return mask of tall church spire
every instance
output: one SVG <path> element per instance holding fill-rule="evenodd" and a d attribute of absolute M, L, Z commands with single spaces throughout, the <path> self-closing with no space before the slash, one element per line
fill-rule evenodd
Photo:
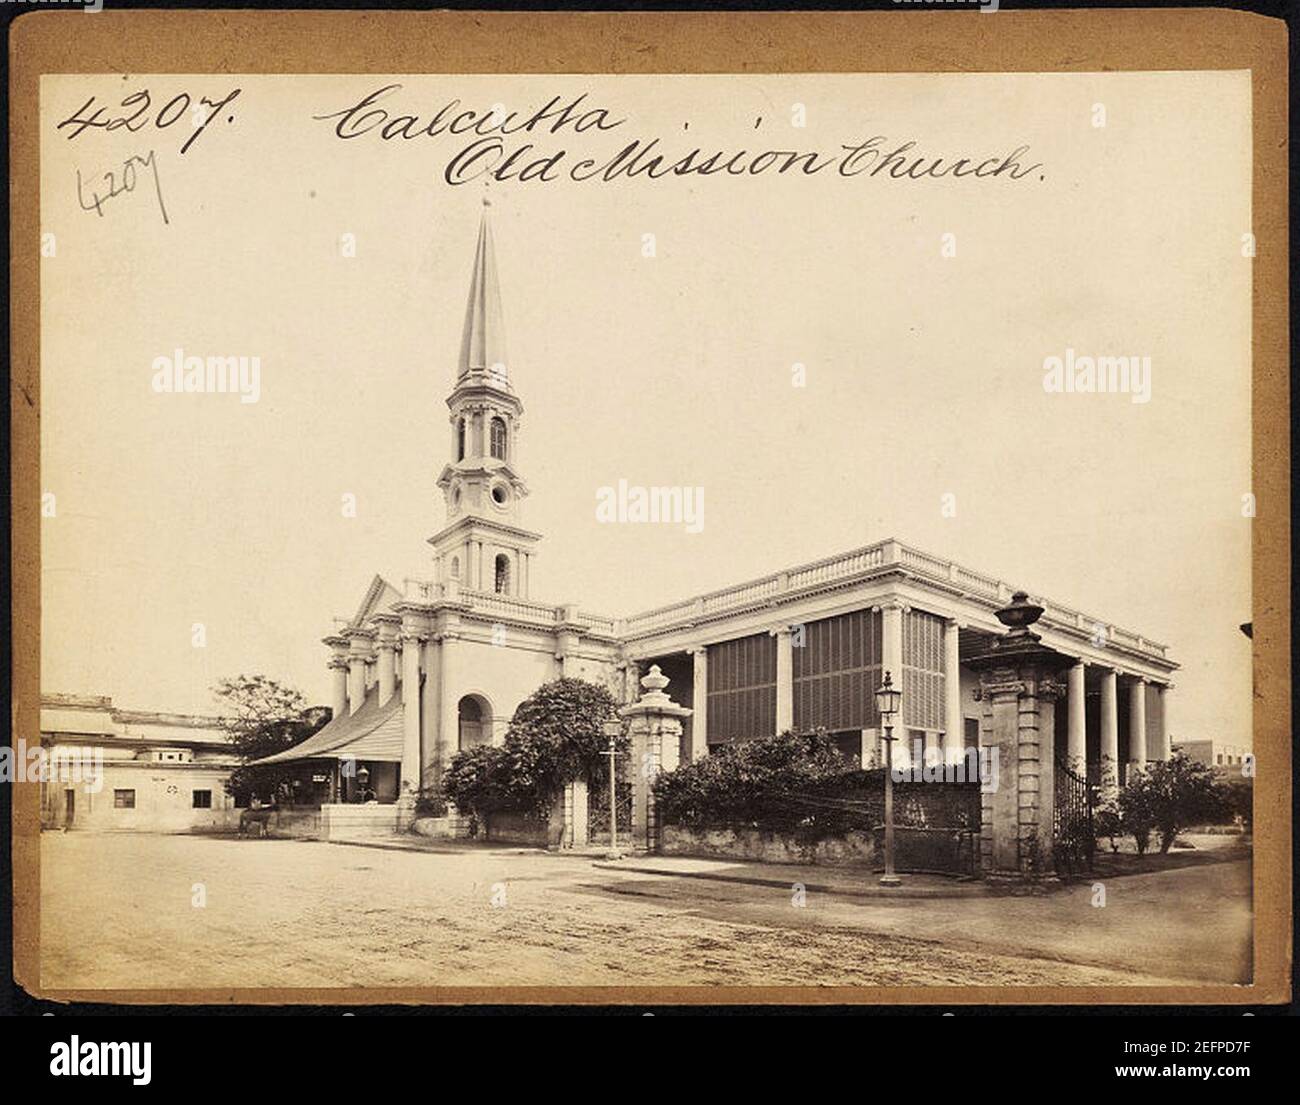
<path fill-rule="evenodd" d="M 490 373 L 507 381 L 503 315 L 489 217 L 490 200 L 484 197 L 470 288 L 466 309 L 457 373 L 458 379 L 472 372 Z"/>
<path fill-rule="evenodd" d="M 539 535 L 520 527 L 521 504 L 529 491 L 519 472 L 517 448 L 524 405 L 507 377 L 500 294 L 485 199 L 478 237 L 456 379 L 447 401 L 451 434 L 449 462 L 443 467 L 436 484 L 444 494 L 448 523 L 432 537 L 438 582 L 449 585 L 454 581 L 470 591 L 487 591 L 527 598 L 531 565 Z"/>

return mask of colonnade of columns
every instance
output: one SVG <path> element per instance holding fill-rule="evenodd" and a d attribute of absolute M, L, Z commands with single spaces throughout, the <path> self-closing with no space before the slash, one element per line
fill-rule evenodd
<path fill-rule="evenodd" d="M 1133 767 L 1172 757 L 1168 719 L 1170 686 L 1105 666 L 1100 673 L 1099 743 L 1103 789 L 1115 789 Z M 965 722 L 961 693 L 960 622 L 949 617 L 942 628 L 945 683 L 943 754 L 950 758 L 962 754 Z M 1081 776 L 1087 772 L 1086 662 L 1079 658 L 1067 671 L 1064 708 L 1067 718 L 1066 764 Z M 782 625 L 769 631 L 776 640 L 776 732 L 782 732 L 794 725 L 793 649 L 796 645 L 797 627 Z M 691 760 L 703 757 L 708 751 L 708 715 L 709 645 L 701 645 L 688 649 L 693 661 Z M 902 685 L 903 617 L 906 607 L 896 602 L 872 608 L 882 614 L 882 670 L 892 672 L 896 687 Z M 1118 704 L 1121 680 L 1128 698 L 1129 742 L 1127 765 L 1120 764 Z M 1155 718 L 1148 718 L 1147 689 L 1154 684 L 1156 699 Z M 635 680 L 638 669 L 634 661 L 629 666 L 629 680 Z"/>
<path fill-rule="evenodd" d="M 1099 751 L 1102 789 L 1113 793 L 1123 781 L 1124 767 L 1131 771 L 1153 761 L 1163 761 L 1172 758 L 1172 749 L 1169 725 L 1170 684 L 1155 683 L 1146 677 L 1125 675 L 1113 668 L 1105 667 L 1100 672 Z M 1085 704 L 1085 663 L 1080 659 L 1069 668 L 1067 678 L 1067 764 L 1079 775 L 1086 771 L 1087 747 Z M 1120 763 L 1118 710 L 1119 684 L 1122 677 L 1128 697 L 1129 739 L 1127 766 Z M 1155 688 L 1156 706 L 1154 725 L 1148 719 L 1148 686 Z"/>

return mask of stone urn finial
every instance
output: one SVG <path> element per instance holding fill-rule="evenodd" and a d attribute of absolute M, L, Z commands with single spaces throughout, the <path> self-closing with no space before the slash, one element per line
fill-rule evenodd
<path fill-rule="evenodd" d="M 1012 602 L 994 613 L 1001 623 L 1009 628 L 1010 632 L 1009 636 L 1031 636 L 1029 627 L 1038 621 L 1044 612 L 1044 608 L 1029 601 L 1027 593 L 1023 591 L 1013 592 Z"/>
<path fill-rule="evenodd" d="M 660 666 L 656 664 L 651 666 L 649 673 L 640 680 L 641 685 L 651 694 L 662 693 L 670 681 L 668 677 L 663 676 Z"/>
<path fill-rule="evenodd" d="M 689 716 L 692 711 L 673 702 L 665 691 L 670 681 L 657 665 L 652 665 L 647 675 L 641 678 L 640 682 L 644 690 L 639 700 L 621 709 L 623 716 L 637 716 L 651 714 L 681 717 Z"/>

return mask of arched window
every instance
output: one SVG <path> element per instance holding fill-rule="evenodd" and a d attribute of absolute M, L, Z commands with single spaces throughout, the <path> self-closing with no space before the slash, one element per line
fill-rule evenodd
<path fill-rule="evenodd" d="M 465 456 L 466 434 L 466 421 L 463 417 L 458 420 L 457 455 L 457 460 L 463 460 Z"/>
<path fill-rule="evenodd" d="M 504 420 L 498 417 L 494 417 L 491 422 L 491 438 L 490 449 L 492 458 L 506 460 L 507 438 L 507 429 Z"/>
<path fill-rule="evenodd" d="M 458 749 L 463 751 L 491 741 L 490 711 L 484 709 L 484 702 L 476 696 L 466 695 L 458 702 Z"/>
<path fill-rule="evenodd" d="M 450 567 L 450 577 L 458 580 L 460 577 L 460 566 L 459 557 L 453 557 Z"/>
<path fill-rule="evenodd" d="M 509 593 L 510 577 L 510 560 L 505 554 L 498 554 L 495 559 L 495 577 L 494 588 L 496 593 L 505 594 Z"/>

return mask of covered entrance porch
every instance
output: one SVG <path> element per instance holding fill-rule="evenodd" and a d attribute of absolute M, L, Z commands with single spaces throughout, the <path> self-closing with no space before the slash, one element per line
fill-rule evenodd
<path fill-rule="evenodd" d="M 382 706 L 375 686 L 357 711 L 336 717 L 317 732 L 298 745 L 267 757 L 251 762 L 249 766 L 310 762 L 314 766 L 312 781 L 320 800 L 331 803 L 395 802 L 400 794 L 403 730 L 402 704 L 399 696 L 392 696 Z"/>

